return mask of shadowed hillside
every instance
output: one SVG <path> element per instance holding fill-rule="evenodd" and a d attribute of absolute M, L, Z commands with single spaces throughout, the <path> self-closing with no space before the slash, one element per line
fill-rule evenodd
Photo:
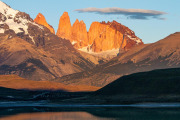
<path fill-rule="evenodd" d="M 72 99 L 68 101 L 65 102 L 69 103 L 74 102 L 78 103 L 82 103 L 82 100 L 84 103 L 91 104 L 130 104 L 134 103 L 153 102 L 180 102 L 180 68 L 173 68 L 171 69 L 163 69 L 146 72 L 137 73 L 121 77 L 113 82 L 95 92 L 90 95 L 83 98 L 76 99 Z"/>
<path fill-rule="evenodd" d="M 133 74 L 125 76 L 122 77 L 113 82 L 101 89 L 95 92 L 96 94 L 105 95 L 157 95 L 178 94 L 180 95 L 180 68 L 176 68 L 172 69 L 156 70 L 154 70 L 154 71 L 138 73 Z"/>
<path fill-rule="evenodd" d="M 113 82 L 99 90 L 94 93 L 95 96 L 103 100 L 105 100 L 104 102 L 115 104 L 116 103 L 128 103 L 149 102 L 180 102 L 179 100 L 180 96 L 180 68 L 176 68 L 172 69 L 156 70 L 148 72 L 137 73 L 125 76 L 122 77 Z"/>

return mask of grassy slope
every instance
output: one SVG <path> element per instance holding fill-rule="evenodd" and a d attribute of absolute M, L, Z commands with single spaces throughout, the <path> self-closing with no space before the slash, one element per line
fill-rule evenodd
<path fill-rule="evenodd" d="M 94 91 L 100 88 L 97 87 L 91 86 L 78 86 L 66 85 L 59 83 L 47 81 L 35 81 L 27 80 L 18 76 L 14 75 L 0 75 L 0 87 L 15 89 L 24 90 L 34 90 L 32 91 L 39 90 L 59 90 L 71 92 L 86 91 Z"/>

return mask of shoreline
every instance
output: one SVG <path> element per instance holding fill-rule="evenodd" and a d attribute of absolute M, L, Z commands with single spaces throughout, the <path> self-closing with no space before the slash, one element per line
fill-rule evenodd
<path fill-rule="evenodd" d="M 174 103 L 154 103 L 156 102 L 144 103 L 128 104 L 57 104 L 49 103 L 46 101 L 40 101 L 36 102 L 32 101 L 12 101 L 10 102 L 0 102 L 0 108 L 6 108 L 23 107 L 36 107 L 59 108 L 89 108 L 99 107 L 99 108 L 103 107 L 102 108 L 106 107 L 104 108 L 180 108 L 180 102 Z"/>

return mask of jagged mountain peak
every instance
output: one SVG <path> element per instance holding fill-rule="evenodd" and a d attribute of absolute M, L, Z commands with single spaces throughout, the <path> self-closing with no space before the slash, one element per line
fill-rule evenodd
<path fill-rule="evenodd" d="M 69 39 L 70 41 L 71 38 L 71 34 L 72 30 L 71 26 L 72 27 L 71 25 L 70 18 L 68 14 L 68 12 L 64 12 L 62 16 L 61 16 L 59 21 L 59 25 L 56 35 L 62 38 Z"/>
<path fill-rule="evenodd" d="M 83 20 L 82 20 L 79 22 L 85 24 Z"/>
<path fill-rule="evenodd" d="M 75 22 L 73 23 L 76 24 L 74 23 L 79 23 L 79 20 L 77 18 Z"/>
<path fill-rule="evenodd" d="M 42 13 L 38 13 L 38 14 L 34 20 L 34 22 L 35 22 L 48 28 L 51 32 L 55 34 L 55 31 L 53 27 L 47 23 L 47 22 L 43 14 Z"/>
<path fill-rule="evenodd" d="M 68 12 L 65 11 L 62 16 L 69 16 Z"/>

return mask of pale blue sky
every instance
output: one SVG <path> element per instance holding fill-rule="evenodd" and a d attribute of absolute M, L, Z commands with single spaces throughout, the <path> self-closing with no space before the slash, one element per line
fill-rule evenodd
<path fill-rule="evenodd" d="M 90 25 L 93 21 L 110 21 L 115 20 L 135 31 L 136 35 L 142 39 L 145 43 L 151 43 L 159 40 L 167 36 L 172 33 L 180 31 L 180 0 L 0 0 L 2 1 L 9 5 L 14 9 L 24 12 L 28 13 L 34 19 L 39 12 L 43 14 L 46 18 L 47 22 L 50 24 L 57 30 L 60 16 L 62 15 L 64 11 L 68 12 L 71 19 L 71 24 L 73 24 L 77 17 L 80 20 L 84 20 L 87 26 L 87 29 L 89 29 Z M 101 14 L 84 12 L 83 14 L 73 10 L 79 9 L 88 8 L 90 7 L 101 8 L 107 8 L 116 7 L 126 9 L 138 9 L 153 10 L 168 13 L 161 16 L 162 18 L 166 18 L 165 20 L 161 20 L 154 18 L 149 18 L 148 20 L 138 19 L 127 19 L 127 16 L 126 16 L 119 14 L 113 15 L 115 14 Z"/>

